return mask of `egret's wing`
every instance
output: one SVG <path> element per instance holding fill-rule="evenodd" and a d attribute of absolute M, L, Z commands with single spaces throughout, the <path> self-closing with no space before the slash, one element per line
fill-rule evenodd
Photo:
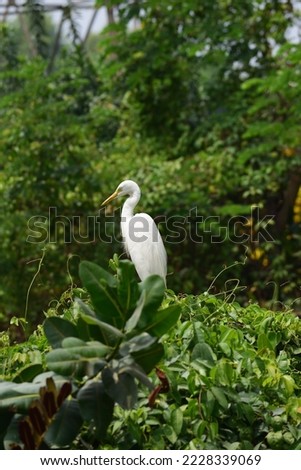
<path fill-rule="evenodd" d="M 134 264 L 140 279 L 143 280 L 154 273 L 160 276 L 165 280 L 167 272 L 167 257 L 165 248 L 159 231 L 153 219 L 148 214 L 142 213 L 134 215 L 127 223 L 123 234 L 126 248 Z"/>

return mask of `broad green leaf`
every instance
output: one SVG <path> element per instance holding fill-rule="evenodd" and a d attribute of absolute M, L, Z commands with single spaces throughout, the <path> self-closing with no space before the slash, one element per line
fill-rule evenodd
<path fill-rule="evenodd" d="M 251 405 L 250 405 L 247 403 L 240 403 L 239 405 L 239 409 L 241 412 L 247 419 L 251 426 L 253 424 L 255 419 L 256 419 L 256 415 L 254 410 Z"/>
<path fill-rule="evenodd" d="M 133 377 L 137 379 L 151 391 L 154 387 L 153 383 L 151 382 L 143 370 L 138 364 L 134 363 L 131 364 L 127 366 L 126 366 L 121 369 L 122 373 L 127 373 Z"/>
<path fill-rule="evenodd" d="M 95 324 L 87 323 L 80 312 L 80 316 L 77 321 L 78 336 L 85 341 L 95 340 L 107 345 L 108 346 L 116 346 L 116 339 L 114 339 L 97 325 Z"/>
<path fill-rule="evenodd" d="M 260 333 L 258 336 L 257 343 L 259 351 L 260 350 L 264 349 L 268 349 L 272 350 L 274 349 L 271 343 L 268 338 L 268 336 L 264 333 Z"/>
<path fill-rule="evenodd" d="M 120 347 L 120 353 L 124 356 L 131 354 L 134 352 L 142 350 L 147 348 L 157 341 L 156 338 L 155 338 L 151 336 L 147 333 L 143 333 L 139 335 L 132 338 L 127 341 L 122 343 Z"/>
<path fill-rule="evenodd" d="M 87 343 L 80 339 L 81 338 L 73 337 L 66 337 L 68 338 L 64 338 L 62 342 L 62 347 L 65 349 L 73 349 L 78 350 L 78 348 L 82 348 L 87 346 Z M 94 342 L 95 345 L 100 345 L 101 343 Z M 104 346 L 105 349 L 103 350 L 106 350 L 106 347 Z"/>
<path fill-rule="evenodd" d="M 140 318 L 145 302 L 146 295 L 146 291 L 142 291 L 141 295 L 138 301 L 135 309 L 133 313 L 126 323 L 125 328 L 125 332 L 129 332 L 133 330 L 136 326 Z"/>
<path fill-rule="evenodd" d="M 83 420 L 80 412 L 80 408 L 77 400 L 71 398 L 64 401 L 61 406 L 57 413 L 55 414 L 53 422 L 51 423 L 44 436 L 44 439 L 47 444 L 52 447 L 67 447 L 71 444 L 78 434 L 82 425 Z"/>
<path fill-rule="evenodd" d="M 162 430 L 159 428 L 153 431 L 150 436 L 150 441 L 151 449 L 156 450 L 162 450 L 166 449 L 166 445 L 164 439 L 162 435 Z"/>
<path fill-rule="evenodd" d="M 178 320 L 181 312 L 181 308 L 180 305 L 171 305 L 165 309 L 151 312 L 152 311 L 148 310 L 148 319 L 145 315 L 143 310 L 141 317 L 141 321 L 138 322 L 137 329 L 143 329 L 150 334 L 155 336 L 159 338 L 170 330 L 170 328 L 174 326 Z"/>
<path fill-rule="evenodd" d="M 0 382 L 0 410 L 6 410 L 10 409 L 16 412 L 25 413 L 31 403 L 34 399 L 38 398 L 41 384 L 35 383 L 24 383 L 4 382 Z"/>
<path fill-rule="evenodd" d="M 178 437 L 181 432 L 183 424 L 183 413 L 181 409 L 182 408 L 177 408 L 171 411 L 170 423 L 174 430 Z"/>
<path fill-rule="evenodd" d="M 217 438 L 219 431 L 218 421 L 214 421 L 209 424 L 209 428 L 210 436 L 213 441 Z"/>
<path fill-rule="evenodd" d="M 7 422 L 8 417 L 6 416 L 4 419 L 3 424 L 7 424 L 7 428 L 5 433 L 4 434 L 3 442 L 3 446 L 5 450 L 9 450 L 13 449 L 15 445 L 19 445 L 22 449 L 22 443 L 19 434 L 19 423 L 21 419 L 24 419 L 24 415 L 20 414 L 16 414 Z M 1 429 L 2 427 L 2 412 L 1 414 Z"/>
<path fill-rule="evenodd" d="M 106 345 L 107 344 L 111 344 L 112 340 L 115 340 L 119 338 L 123 338 L 124 336 L 122 332 L 113 326 L 98 319 L 92 309 L 88 305 L 81 301 L 81 299 L 76 299 L 76 300 L 80 307 L 82 311 L 80 314 L 84 321 L 90 325 L 97 325 L 104 334 L 107 341 Z"/>
<path fill-rule="evenodd" d="M 82 282 L 90 294 L 97 318 L 102 321 L 110 324 L 118 328 L 123 327 L 126 319 L 126 315 L 124 309 L 119 304 L 117 294 L 116 279 L 110 274 L 94 263 L 84 261 L 80 263 L 79 273 Z"/>
<path fill-rule="evenodd" d="M 220 341 L 219 346 L 223 352 L 226 356 L 231 357 L 232 353 L 232 351 L 229 345 L 225 342 L 221 342 Z"/>
<path fill-rule="evenodd" d="M 226 359 L 222 359 L 217 362 L 216 366 L 212 368 L 210 372 L 210 376 L 214 378 L 217 384 L 219 384 L 223 386 L 232 386 L 233 381 L 235 376 L 235 371 L 234 371 L 232 363 Z"/>
<path fill-rule="evenodd" d="M 153 369 L 160 361 L 164 354 L 164 348 L 162 344 L 156 342 L 147 348 L 146 349 L 142 349 L 136 352 L 132 352 L 131 354 L 137 364 L 139 364 L 146 373 L 150 373 Z"/>
<path fill-rule="evenodd" d="M 78 337 L 76 326 L 68 320 L 58 317 L 50 317 L 45 320 L 44 325 L 44 331 L 48 341 L 53 348 L 59 348 L 61 345 L 63 339 L 70 336 L 74 337 Z"/>
<path fill-rule="evenodd" d="M 105 391 L 103 383 L 100 381 L 88 381 L 80 390 L 77 397 L 82 417 L 86 421 L 94 423 L 96 430 L 96 437 L 101 440 L 105 435 L 107 428 L 112 420 L 114 405 L 114 401 L 109 397 Z"/>
<path fill-rule="evenodd" d="M 296 384 L 293 378 L 289 375 L 286 374 L 281 377 L 281 384 L 285 390 L 287 396 L 289 396 L 293 394 L 296 387 Z"/>
<path fill-rule="evenodd" d="M 38 364 L 32 364 L 24 366 L 23 368 L 19 370 L 17 374 L 14 376 L 13 381 L 16 383 L 29 382 L 33 380 L 37 375 L 43 372 L 43 368 L 42 364 L 36 363 Z"/>
<path fill-rule="evenodd" d="M 86 375 L 90 376 L 95 374 L 105 366 L 106 362 L 104 358 L 111 349 L 108 347 L 96 341 L 88 342 L 86 343 L 76 338 L 68 338 L 63 341 L 64 348 L 55 349 L 46 355 L 46 361 L 50 369 L 64 376 L 75 376 L 80 378 Z"/>
<path fill-rule="evenodd" d="M 221 407 L 226 410 L 228 407 L 228 401 L 222 389 L 218 387 L 213 386 L 212 388 L 211 386 L 211 391 L 215 397 Z"/>
<path fill-rule="evenodd" d="M 214 411 L 216 399 L 210 390 L 207 390 L 201 395 L 202 407 L 204 417 L 208 420 L 211 420 Z"/>
<path fill-rule="evenodd" d="M 116 402 L 124 409 L 131 409 L 135 404 L 137 400 L 137 386 L 133 377 L 127 373 L 119 373 L 115 370 L 114 370 L 109 367 L 105 367 L 102 372 L 102 378 L 106 393 Z"/>
<path fill-rule="evenodd" d="M 171 425 L 165 424 L 167 425 L 163 426 L 163 430 L 162 428 L 163 433 L 168 440 L 169 440 L 171 444 L 175 444 L 178 438 L 178 437 L 174 429 Z"/>
<path fill-rule="evenodd" d="M 101 330 L 112 337 L 117 338 L 124 338 L 124 334 L 121 331 L 109 324 L 101 321 L 94 317 L 85 314 L 81 314 L 81 316 L 84 320 L 84 321 L 90 325 L 95 325 L 99 326 L 100 330 Z"/>
<path fill-rule="evenodd" d="M 99 280 L 101 279 L 105 280 L 107 284 L 111 287 L 116 287 L 116 278 L 111 274 L 98 265 L 92 262 L 88 261 L 81 261 L 79 268 L 80 277 L 84 286 L 89 291 L 87 287 L 86 282 L 89 284 L 91 280 L 91 276 Z"/>
<path fill-rule="evenodd" d="M 141 296 L 143 291 L 145 291 L 143 311 L 141 317 L 142 329 L 144 325 L 144 318 L 147 325 L 148 319 L 151 314 L 159 308 L 162 302 L 164 295 L 165 289 L 165 285 L 163 279 L 159 276 L 155 275 L 151 275 L 141 282 L 140 286 Z"/>
<path fill-rule="evenodd" d="M 139 295 L 138 284 L 136 280 L 135 269 L 133 263 L 128 260 L 121 260 L 118 262 L 117 273 L 117 280 L 118 278 L 117 287 L 118 297 L 120 305 L 122 305 L 124 309 L 126 314 L 126 318 L 128 319 L 132 313 L 134 309 Z"/>
<path fill-rule="evenodd" d="M 216 355 L 211 348 L 207 343 L 199 343 L 197 344 L 196 344 L 192 351 L 191 358 L 193 361 L 197 359 L 208 362 L 208 365 L 213 366 L 215 363 L 217 358 Z"/>
<path fill-rule="evenodd" d="M 267 337 L 273 349 L 275 349 L 281 340 L 281 333 L 279 332 L 270 331 L 267 333 Z"/>

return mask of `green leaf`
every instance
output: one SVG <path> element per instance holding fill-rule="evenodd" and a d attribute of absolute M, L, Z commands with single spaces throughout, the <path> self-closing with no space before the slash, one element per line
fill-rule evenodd
<path fill-rule="evenodd" d="M 162 344 L 156 342 L 150 346 L 148 348 L 133 352 L 131 354 L 137 364 L 139 364 L 146 373 L 150 373 L 153 369 L 160 361 L 164 354 L 164 348 Z"/>
<path fill-rule="evenodd" d="M 13 382 L 0 382 L 0 410 L 6 410 L 10 409 L 17 412 L 25 413 L 33 400 L 39 397 L 39 390 L 42 384 L 34 383 L 21 383 L 17 384 Z"/>
<path fill-rule="evenodd" d="M 114 401 L 109 397 L 105 391 L 104 384 L 100 381 L 88 381 L 81 389 L 78 394 L 77 397 L 81 413 L 85 421 L 92 422 L 94 423 L 96 430 L 95 434 L 98 439 L 102 439 L 105 435 L 107 428 L 112 421 L 114 405 Z"/>
<path fill-rule="evenodd" d="M 118 298 L 120 303 L 123 307 L 126 313 L 126 318 L 128 318 L 132 313 L 134 309 L 139 295 L 138 284 L 136 280 L 135 269 L 133 263 L 128 260 L 119 260 L 117 268 L 117 277 L 118 281 L 117 286 Z"/>
<path fill-rule="evenodd" d="M 228 407 L 228 401 L 222 389 L 218 387 L 213 386 L 212 388 L 211 386 L 211 391 L 221 407 L 226 410 Z"/>
<path fill-rule="evenodd" d="M 281 384 L 284 388 L 286 392 L 286 395 L 289 396 L 293 394 L 296 387 L 296 384 L 293 378 L 289 375 L 286 374 L 281 377 Z"/>
<path fill-rule="evenodd" d="M 99 280 L 104 279 L 108 285 L 113 288 L 116 287 L 117 282 L 115 277 L 95 263 L 87 261 L 82 261 L 79 266 L 79 272 L 81 280 L 84 286 L 89 291 L 87 284 L 90 284 L 91 280 L 91 277 Z"/>
<path fill-rule="evenodd" d="M 67 447 L 71 444 L 78 434 L 82 425 L 83 420 L 80 412 L 80 408 L 77 400 L 73 399 L 66 399 L 62 404 L 59 410 L 55 415 L 53 422 L 51 423 L 44 436 L 44 440 L 49 446 L 56 447 Z"/>
<path fill-rule="evenodd" d="M 147 292 L 143 291 L 138 301 L 135 309 L 132 315 L 128 320 L 126 323 L 125 327 L 125 331 L 128 332 L 132 331 L 136 326 L 139 320 L 145 303 L 146 293 Z"/>
<path fill-rule="evenodd" d="M 220 360 L 219 360 L 215 367 L 212 368 L 210 372 L 210 376 L 215 377 L 216 382 L 221 385 L 224 386 L 232 386 L 232 383 L 234 379 L 234 375 L 235 373 L 231 362 L 226 359 L 222 359 Z"/>
<path fill-rule="evenodd" d="M 105 366 L 106 362 L 104 358 L 111 350 L 108 346 L 102 344 L 96 341 L 85 342 L 76 338 L 66 338 L 62 344 L 63 348 L 56 349 L 50 352 L 46 356 L 46 361 L 50 369 L 64 376 L 70 376 L 74 375 L 80 378 L 86 375 L 90 376 L 93 375 L 99 371 Z"/>
<path fill-rule="evenodd" d="M 114 339 L 111 335 L 107 333 L 103 330 L 96 324 L 87 323 L 84 319 L 81 313 L 77 321 L 77 325 L 78 335 L 82 340 L 86 341 L 95 340 L 100 342 L 109 346 L 115 347 L 116 343 L 116 339 Z"/>
<path fill-rule="evenodd" d="M 20 369 L 13 379 L 13 382 L 18 383 L 26 382 L 30 382 L 39 374 L 43 372 L 43 368 L 42 364 L 36 363 L 38 364 L 33 364 L 27 365 Z"/>
<path fill-rule="evenodd" d="M 111 339 L 114 338 L 115 342 L 117 339 L 124 338 L 124 334 L 121 331 L 109 324 L 101 321 L 94 317 L 85 314 L 81 314 L 81 316 L 84 320 L 84 321 L 90 325 L 97 325 L 103 333 L 106 333 L 106 337 L 108 340 L 108 335 Z"/>
<path fill-rule="evenodd" d="M 102 372 L 102 378 L 104 385 L 106 393 L 116 402 L 124 409 L 131 409 L 135 404 L 137 400 L 137 386 L 133 377 L 127 373 L 119 373 L 115 370 L 107 366 Z"/>
<path fill-rule="evenodd" d="M 138 364 L 134 363 L 131 364 L 122 368 L 122 373 L 126 372 L 127 373 L 133 377 L 136 378 L 144 385 L 150 390 L 153 390 L 154 386 L 152 382 L 149 380 L 147 376 L 143 370 Z"/>
<path fill-rule="evenodd" d="M 118 328 L 123 327 L 126 319 L 126 314 L 122 307 L 119 304 L 117 297 L 117 282 L 114 277 L 99 266 L 90 262 L 85 261 L 80 263 L 79 274 L 83 284 L 89 292 L 97 317 L 102 321 Z"/>
<path fill-rule="evenodd" d="M 208 390 L 203 393 L 201 397 L 202 403 L 202 408 L 204 416 L 207 420 L 211 420 L 214 411 L 216 400 L 214 396 L 210 390 Z"/>
<path fill-rule="evenodd" d="M 92 309 L 80 299 L 75 299 L 84 313 L 80 313 L 81 317 L 90 325 L 97 325 L 105 334 L 107 340 L 111 343 L 112 339 L 116 341 L 116 339 L 123 338 L 124 334 L 119 330 L 113 326 L 98 319 Z"/>
<path fill-rule="evenodd" d="M 166 448 L 165 442 L 163 437 L 162 435 L 162 431 L 159 427 L 158 429 L 156 429 L 151 433 L 149 442 L 151 446 L 150 448 L 154 450 L 165 450 Z"/>
<path fill-rule="evenodd" d="M 172 410 L 170 419 L 170 423 L 178 437 L 181 432 L 183 424 L 183 413 L 181 409 L 179 408 L 175 408 L 177 409 Z"/>
<path fill-rule="evenodd" d="M 216 355 L 208 344 L 204 343 L 199 343 L 197 344 L 196 344 L 192 351 L 191 358 L 193 361 L 197 359 L 208 362 L 208 365 L 213 366 L 215 363 L 217 358 Z"/>
<path fill-rule="evenodd" d="M 246 403 L 240 403 L 239 405 L 239 409 L 241 412 L 247 419 L 250 425 L 252 425 L 253 424 L 256 417 L 255 411 L 253 410 L 252 406 Z"/>
<path fill-rule="evenodd" d="M 264 333 L 260 333 L 258 336 L 257 343 L 259 351 L 260 350 L 264 349 L 268 349 L 272 350 L 274 349 L 273 346 L 269 340 L 267 335 Z"/>
<path fill-rule="evenodd" d="M 77 350 L 80 348 L 86 347 L 88 343 L 85 342 L 79 338 L 75 337 L 66 337 L 62 342 L 62 347 L 66 349 L 73 349 Z M 94 342 L 95 345 L 101 345 L 101 343 Z M 108 350 L 106 349 L 107 347 L 103 345 L 104 347 L 104 351 Z"/>
<path fill-rule="evenodd" d="M 219 346 L 224 354 L 229 357 L 231 357 L 232 353 L 232 351 L 229 345 L 225 342 L 221 342 L 220 341 Z"/>
<path fill-rule="evenodd" d="M 150 346 L 155 342 L 156 342 L 156 338 L 155 338 L 151 336 L 147 333 L 143 333 L 139 335 L 134 337 L 127 341 L 122 343 L 120 347 L 120 353 L 124 356 L 126 356 L 133 353 L 134 352 L 142 350 L 147 348 Z"/>
<path fill-rule="evenodd" d="M 159 338 L 170 330 L 170 328 L 174 326 L 178 320 L 181 312 L 181 308 L 180 305 L 171 305 L 165 309 L 156 311 L 147 310 L 148 315 L 147 319 L 145 314 L 144 309 L 141 316 L 141 323 L 139 320 L 137 328 L 142 329 L 150 334 L 155 336 Z"/>
<path fill-rule="evenodd" d="M 168 425 L 165 425 L 163 428 L 163 433 L 166 437 L 171 443 L 171 444 L 175 444 L 178 438 L 178 437 L 175 431 L 172 426 Z"/>
<path fill-rule="evenodd" d="M 48 341 L 53 348 L 59 348 L 61 345 L 63 339 L 70 336 L 74 337 L 78 337 L 76 326 L 68 320 L 62 318 L 56 317 L 50 317 L 45 320 L 44 325 L 44 331 Z"/>
<path fill-rule="evenodd" d="M 19 424 L 21 419 L 24 419 L 24 415 L 20 414 L 15 414 L 11 419 L 7 427 L 3 440 L 3 446 L 6 450 L 10 450 L 14 448 L 15 445 L 19 445 L 22 449 L 22 444 L 19 433 Z M 7 416 L 5 417 L 6 421 L 6 423 L 4 420 L 3 423 L 7 424 L 7 420 Z M 1 414 L 1 429 L 2 427 L 2 412 Z"/>
<path fill-rule="evenodd" d="M 164 295 L 165 289 L 165 285 L 163 280 L 160 276 L 156 275 L 151 275 L 142 282 L 140 284 L 141 296 L 144 290 L 145 291 L 143 311 L 142 316 L 147 319 L 151 314 L 159 308 L 162 302 Z"/>

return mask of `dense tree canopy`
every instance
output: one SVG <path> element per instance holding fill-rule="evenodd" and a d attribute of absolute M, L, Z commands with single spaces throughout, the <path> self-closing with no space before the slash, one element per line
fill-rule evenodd
<path fill-rule="evenodd" d="M 226 291 L 244 301 L 252 297 L 269 304 L 284 302 L 300 308 L 300 116 L 300 69 L 301 47 L 297 40 L 289 41 L 288 29 L 297 24 L 298 15 L 293 2 L 273 0 L 163 1 L 152 0 L 144 2 L 109 2 L 116 18 L 97 39 L 97 47 L 81 44 L 74 24 L 72 44 L 55 44 L 55 35 L 36 7 L 31 15 L 34 56 L 24 49 L 9 25 L 1 24 L 0 91 L 1 290 L 0 296 L 4 322 L 11 314 L 23 315 L 28 290 L 43 252 L 44 259 L 30 291 L 28 312 L 35 318 L 51 300 L 59 298 L 70 282 L 70 275 L 76 284 L 78 260 L 85 258 L 106 264 L 113 252 L 122 253 L 118 231 L 111 223 L 105 227 L 104 213 L 99 211 L 101 201 L 124 179 L 130 177 L 141 185 L 143 194 L 140 206 L 157 218 L 165 238 L 169 259 L 168 286 L 178 292 Z M 116 235 L 110 244 L 105 237 L 108 233 Z M 118 224 L 118 210 L 113 219 Z"/>

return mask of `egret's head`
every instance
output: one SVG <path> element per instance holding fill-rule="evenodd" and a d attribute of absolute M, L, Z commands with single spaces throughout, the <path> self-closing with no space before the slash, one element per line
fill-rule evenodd
<path fill-rule="evenodd" d="M 102 204 L 102 206 L 107 204 L 111 201 L 121 196 L 125 196 L 126 195 L 131 196 L 135 194 L 137 194 L 140 198 L 140 189 L 138 185 L 134 181 L 130 180 L 126 180 L 119 184 L 119 185 L 113 194 L 106 199 Z"/>

